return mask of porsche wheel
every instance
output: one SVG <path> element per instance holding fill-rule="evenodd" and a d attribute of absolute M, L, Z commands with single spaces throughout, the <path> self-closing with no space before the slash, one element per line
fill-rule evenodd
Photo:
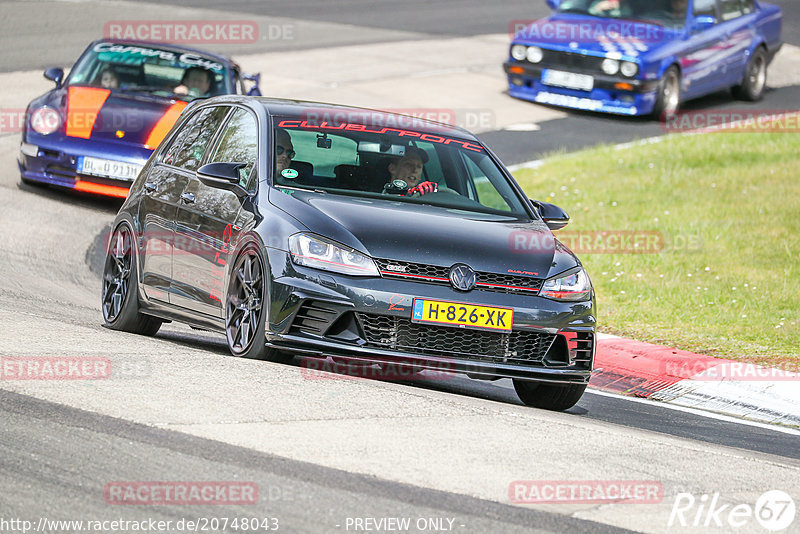
<path fill-rule="evenodd" d="M 102 291 L 102 308 L 105 325 L 111 329 L 151 336 L 158 331 L 162 323 L 160 319 L 140 313 L 138 294 L 138 281 L 135 257 L 133 250 L 133 234 L 129 226 L 123 223 L 115 230 L 109 243 L 103 274 Z"/>
<path fill-rule="evenodd" d="M 563 411 L 568 409 L 575 405 L 581 398 L 587 386 L 586 384 L 567 384 L 565 385 L 540 383 L 515 379 L 513 382 L 516 393 L 525 405 L 550 410 L 559 411 Z"/>
<path fill-rule="evenodd" d="M 733 93 L 736 98 L 747 101 L 757 101 L 762 99 L 765 91 L 767 78 L 767 54 L 763 48 L 759 48 L 754 53 L 750 59 L 746 68 L 743 83 L 733 88 Z"/>
<path fill-rule="evenodd" d="M 255 245 L 248 245 L 239 255 L 231 272 L 226 299 L 225 330 L 229 349 L 234 356 L 253 359 L 276 361 L 287 361 L 292 357 L 284 353 L 267 347 L 265 333 L 268 304 L 264 260 Z"/>

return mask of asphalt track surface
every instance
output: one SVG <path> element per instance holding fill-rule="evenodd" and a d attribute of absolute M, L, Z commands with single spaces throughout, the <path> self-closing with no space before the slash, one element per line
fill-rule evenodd
<path fill-rule="evenodd" d="M 642 531 L 664 531 L 670 499 L 682 486 L 698 493 L 718 491 L 747 501 L 769 489 L 783 489 L 799 499 L 800 460 L 799 434 L 666 408 L 657 404 L 589 393 L 567 414 L 553 414 L 521 406 L 507 381 L 488 383 L 459 378 L 451 381 L 424 380 L 398 384 L 370 381 L 300 380 L 300 360 L 287 366 L 231 359 L 221 337 L 167 324 L 153 340 L 103 330 L 99 310 L 99 241 L 119 204 L 44 188 L 19 186 L 15 163 L 17 136 L 5 135 L 0 137 L 0 224 L 5 237 L 0 244 L 0 355 L 110 355 L 120 368 L 145 363 L 143 373 L 102 384 L 0 382 L 0 516 L 36 519 L 183 518 L 235 515 L 278 517 L 287 532 L 343 532 L 347 517 L 454 517 L 458 532 L 618 532 L 617 524 Z M 392 31 L 395 39 L 420 31 L 452 35 L 491 33 L 511 19 L 543 14 L 520 15 L 531 2 L 512 2 L 488 7 L 477 2 L 386 2 L 365 6 L 365 2 L 330 2 L 323 10 L 303 2 L 227 3 L 226 11 L 360 25 Z M 495 482 L 492 471 L 502 471 L 504 484 L 513 479 L 662 479 L 668 499 L 655 511 L 615 506 L 534 508 L 509 505 L 502 491 L 484 491 Z M 257 507 L 111 507 L 101 499 L 104 484 L 117 480 L 249 480 L 258 483 L 262 497 Z M 633 128 L 640 137 L 660 134 L 658 124 L 573 113 L 569 118 L 544 124 L 535 141 L 554 138 L 557 128 L 572 139 L 590 123 L 589 133 L 573 145 L 555 140 L 552 151 L 597 143 L 600 123 L 604 142 Z M 60 30 L 76 43 L 88 40 L 79 28 L 39 17 L 31 23 L 50 27 L 53 34 L 38 41 L 51 52 L 27 46 L 19 57 L 28 68 L 46 54 L 78 53 L 56 46 Z M 530 150 L 531 133 L 495 132 L 482 137 L 512 160 L 525 161 L 551 149 Z M 797 102 L 795 87 L 771 93 L 769 107 Z M 405 428 L 413 436 L 404 442 L 399 435 Z"/>

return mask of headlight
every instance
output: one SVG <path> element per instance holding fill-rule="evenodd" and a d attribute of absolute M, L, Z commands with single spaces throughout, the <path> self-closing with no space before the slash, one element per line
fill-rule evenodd
<path fill-rule="evenodd" d="M 634 77 L 638 72 L 639 68 L 637 64 L 632 62 L 628 62 L 626 61 L 621 64 L 620 70 L 623 75 L 627 77 Z"/>
<path fill-rule="evenodd" d="M 30 125 L 33 130 L 42 135 L 48 135 L 58 130 L 61 124 L 61 118 L 59 114 L 55 109 L 45 106 L 34 111 L 30 117 Z"/>
<path fill-rule="evenodd" d="M 620 64 L 618 60 L 607 58 L 603 60 L 601 67 L 604 73 L 608 75 L 614 75 L 619 72 Z"/>
<path fill-rule="evenodd" d="M 512 58 L 518 61 L 522 61 L 526 59 L 527 55 L 527 46 L 517 44 L 511 47 L 511 54 Z"/>
<path fill-rule="evenodd" d="M 536 46 L 530 46 L 527 50 L 527 59 L 532 63 L 538 63 L 542 61 L 543 57 L 543 53 L 542 49 Z"/>
<path fill-rule="evenodd" d="M 551 299 L 563 301 L 582 301 L 587 300 L 591 297 L 592 287 L 591 282 L 583 267 L 576 271 L 573 271 L 569 274 L 546 280 L 541 289 L 539 295 Z"/>
<path fill-rule="evenodd" d="M 343 247 L 316 235 L 308 234 L 294 234 L 289 239 L 289 248 L 292 260 L 296 264 L 343 274 L 359 276 L 380 276 L 375 264 L 371 258 L 354 250 Z"/>

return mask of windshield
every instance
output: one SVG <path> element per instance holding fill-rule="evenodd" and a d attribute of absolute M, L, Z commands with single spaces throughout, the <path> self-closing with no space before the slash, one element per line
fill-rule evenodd
<path fill-rule="evenodd" d="M 632 20 L 649 22 L 664 26 L 679 27 L 685 24 L 688 6 L 688 0 L 564 0 L 560 5 L 558 11 L 562 13 L 573 13 L 586 14 L 606 18 Z"/>
<path fill-rule="evenodd" d="M 275 169 L 275 184 L 278 188 L 287 187 L 320 191 L 347 196 L 381 198 L 468 211 L 529 218 L 520 199 L 503 173 L 480 143 L 450 136 L 446 130 L 439 131 L 425 123 L 426 129 L 412 129 L 405 126 L 387 126 L 384 119 L 379 126 L 362 123 L 315 121 L 294 117 L 278 117 L 274 131 Z M 393 117 L 382 114 L 383 119 Z"/>
<path fill-rule="evenodd" d="M 196 53 L 166 50 L 147 46 L 102 42 L 95 45 L 71 71 L 67 83 L 73 85 L 87 85 L 106 88 L 113 91 L 154 95 L 188 100 L 233 92 L 227 68 L 216 60 Z"/>

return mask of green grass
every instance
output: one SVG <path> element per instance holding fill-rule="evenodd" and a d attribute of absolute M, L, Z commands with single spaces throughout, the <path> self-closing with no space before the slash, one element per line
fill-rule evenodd
<path fill-rule="evenodd" d="M 659 232 L 665 244 L 660 252 L 640 254 L 578 253 L 596 287 L 599 327 L 602 331 L 721 357 L 779 365 L 797 366 L 800 361 L 800 138 L 795 134 L 719 133 L 703 135 L 665 137 L 661 142 L 622 149 L 602 147 L 574 154 L 550 157 L 541 167 L 517 172 L 516 177 L 530 197 L 558 204 L 572 216 L 571 225 L 559 232 L 633 230 Z"/>

